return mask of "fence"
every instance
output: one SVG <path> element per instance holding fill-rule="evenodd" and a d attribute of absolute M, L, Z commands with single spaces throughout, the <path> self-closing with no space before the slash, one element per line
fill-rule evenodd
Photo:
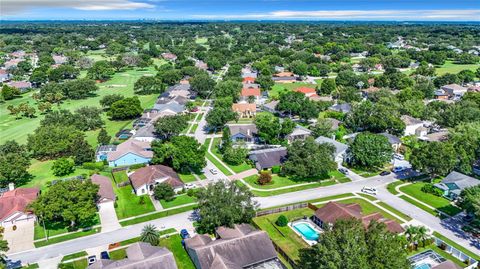
<path fill-rule="evenodd" d="M 308 205 L 307 203 L 301 203 L 299 204 L 295 204 L 282 207 L 281 207 L 270 209 L 259 211 L 256 214 L 257 217 L 266 215 L 278 213 L 293 210 L 301 208 L 305 208 L 309 206 Z"/>
<path fill-rule="evenodd" d="M 476 267 L 478 263 L 475 259 L 469 256 L 460 250 L 458 249 L 446 242 L 441 239 L 434 236 L 434 240 L 436 245 L 443 250 L 461 261 L 466 263 L 468 269 L 472 268 L 476 268 Z"/>

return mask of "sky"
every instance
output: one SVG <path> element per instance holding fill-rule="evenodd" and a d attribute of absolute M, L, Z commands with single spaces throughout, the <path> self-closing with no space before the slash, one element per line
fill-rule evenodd
<path fill-rule="evenodd" d="M 144 19 L 167 20 L 330 20 L 405 21 L 480 21 L 480 0 L 326 0 L 0 0 L 0 16 L 2 20 L 133 20 Z"/>

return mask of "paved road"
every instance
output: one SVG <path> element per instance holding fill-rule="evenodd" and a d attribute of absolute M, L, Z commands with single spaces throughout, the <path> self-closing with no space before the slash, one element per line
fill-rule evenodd
<path fill-rule="evenodd" d="M 139 236 L 142 229 L 147 223 L 142 223 L 125 227 L 118 230 L 105 233 L 101 233 L 72 240 L 39 248 L 33 249 L 23 252 L 9 255 L 9 258 L 13 260 L 20 260 L 24 263 L 35 263 L 41 260 L 50 259 L 59 256 L 78 252 L 87 249 L 110 244 Z M 190 219 L 191 212 L 186 212 L 147 222 L 159 228 L 163 227 L 168 228 L 176 228 L 177 230 L 185 228 L 193 230 L 192 222 Z"/>

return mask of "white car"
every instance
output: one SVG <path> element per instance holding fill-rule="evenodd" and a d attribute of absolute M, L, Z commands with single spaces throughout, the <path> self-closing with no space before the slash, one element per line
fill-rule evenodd
<path fill-rule="evenodd" d="M 210 171 L 213 175 L 217 175 L 218 174 L 218 170 L 214 168 L 212 169 L 210 169 Z"/>
<path fill-rule="evenodd" d="M 397 173 L 405 170 L 407 168 L 403 167 L 394 167 L 392 170 L 392 172 Z"/>
<path fill-rule="evenodd" d="M 184 186 L 184 187 L 186 190 L 195 188 L 197 186 L 195 184 L 191 183 L 186 183 Z"/>
<path fill-rule="evenodd" d="M 361 191 L 364 193 L 366 193 L 372 195 L 377 195 L 377 189 L 372 187 L 363 187 Z"/>
<path fill-rule="evenodd" d="M 403 155 L 396 153 L 394 154 L 394 158 L 400 160 L 404 160 L 405 159 Z"/>

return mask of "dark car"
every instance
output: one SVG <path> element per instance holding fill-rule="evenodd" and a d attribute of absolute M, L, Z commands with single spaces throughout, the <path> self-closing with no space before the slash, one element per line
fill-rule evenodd
<path fill-rule="evenodd" d="M 463 217 L 463 221 L 468 222 L 469 222 L 473 221 L 474 217 L 474 215 L 472 214 L 467 214 Z"/>
<path fill-rule="evenodd" d="M 182 239 L 190 238 L 190 236 L 187 230 L 186 229 L 182 229 L 180 232 L 180 235 Z"/>
<path fill-rule="evenodd" d="M 388 171 L 384 171 L 379 174 L 382 176 L 386 176 L 392 173 Z"/>
<path fill-rule="evenodd" d="M 107 251 L 103 251 L 102 253 L 101 251 L 100 258 L 103 259 L 110 259 L 109 255 Z"/>
<path fill-rule="evenodd" d="M 348 170 L 344 168 L 340 168 L 337 170 L 343 174 L 348 175 Z"/>

